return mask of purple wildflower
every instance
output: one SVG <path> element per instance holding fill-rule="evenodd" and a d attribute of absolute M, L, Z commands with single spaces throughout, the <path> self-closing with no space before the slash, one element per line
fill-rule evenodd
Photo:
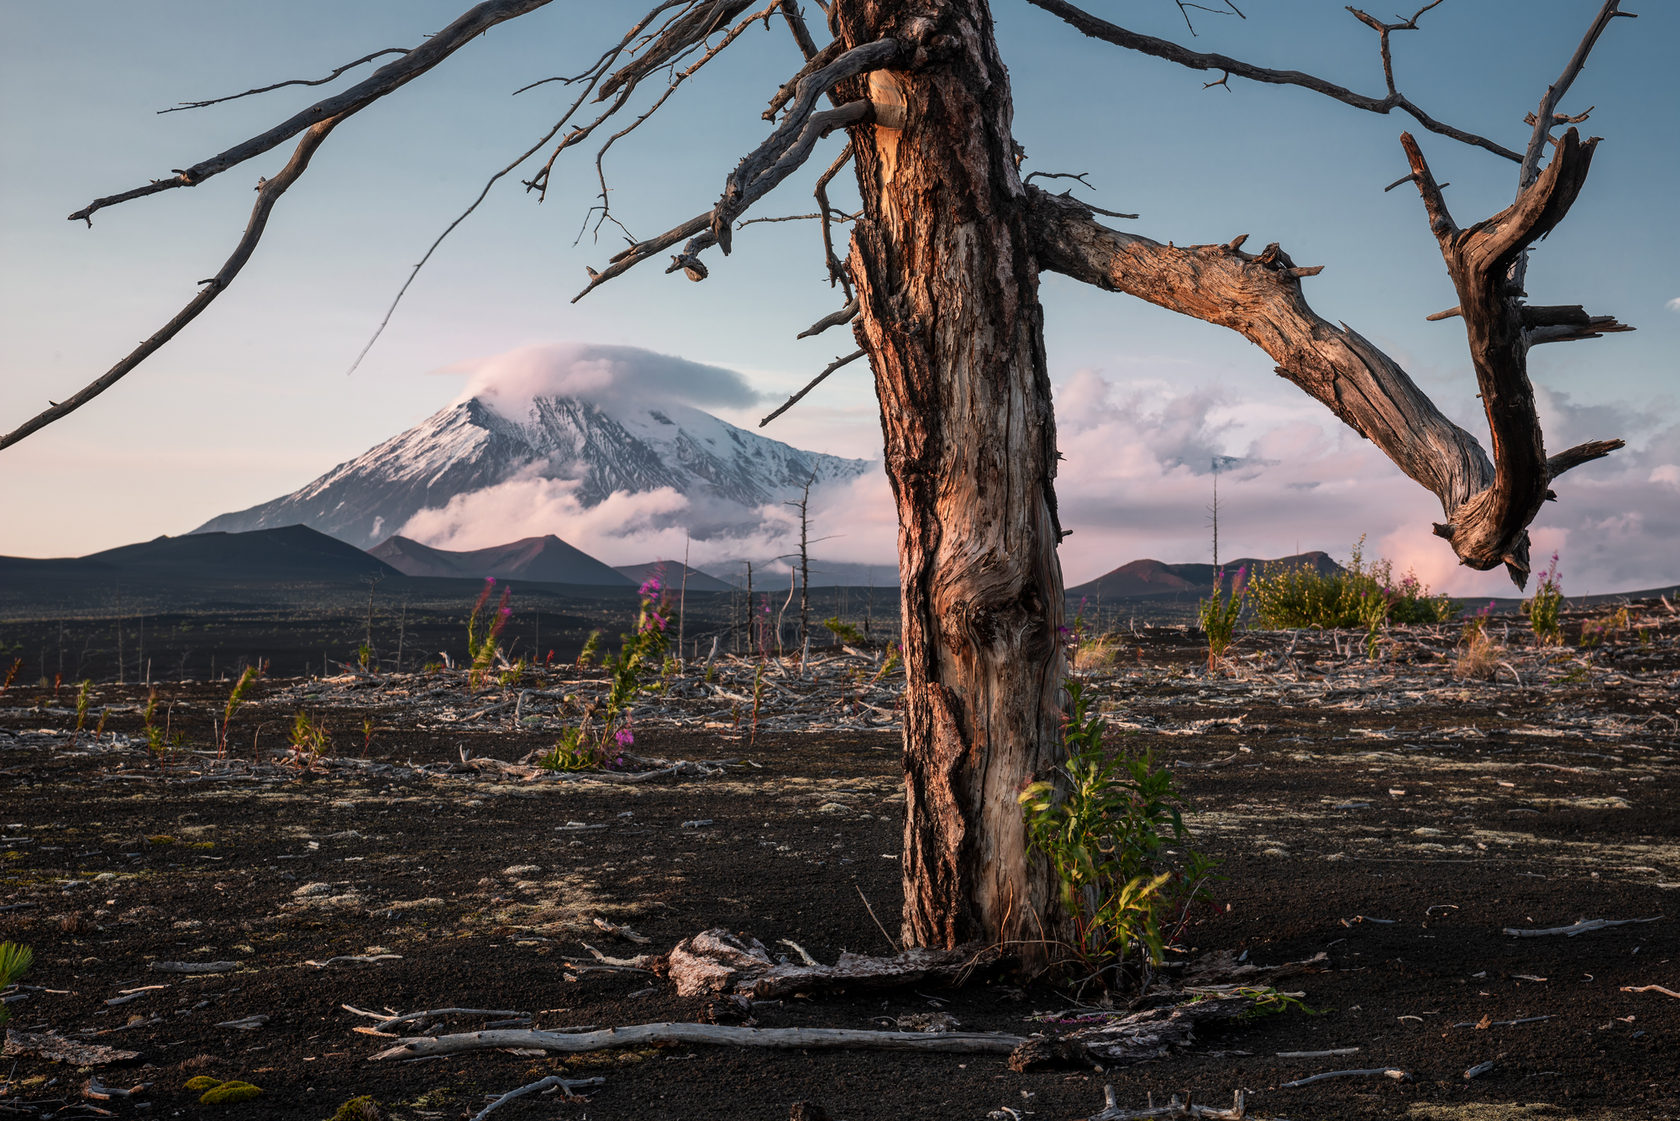
<path fill-rule="evenodd" d="M 620 728 L 615 733 L 614 737 L 616 741 L 621 748 L 631 746 L 634 742 L 633 733 L 627 728 Z"/>

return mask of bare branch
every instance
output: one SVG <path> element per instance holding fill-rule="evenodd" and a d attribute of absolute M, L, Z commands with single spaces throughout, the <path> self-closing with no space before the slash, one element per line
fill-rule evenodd
<path fill-rule="evenodd" d="M 818 49 L 795 0 L 781 0 L 780 9 L 801 53 L 808 61 L 818 53 Z"/>
<path fill-rule="evenodd" d="M 832 179 L 853 157 L 855 150 L 853 143 L 849 140 L 840 154 L 819 177 L 815 185 L 814 195 L 819 205 L 819 211 L 823 218 L 822 233 L 826 264 L 831 288 L 838 282 L 850 298 L 853 293 L 851 277 L 848 269 L 835 252 L 830 224 L 830 216 L 833 212 L 827 196 L 827 188 Z"/>
<path fill-rule="evenodd" d="M 799 83 L 808 75 L 831 63 L 845 51 L 844 43 L 839 40 L 833 40 L 819 52 L 807 58 L 806 65 L 776 91 L 762 115 L 762 119 L 772 122 L 797 91 Z"/>
<path fill-rule="evenodd" d="M 702 41 L 714 31 L 729 24 L 747 8 L 749 0 L 703 0 L 670 22 L 644 53 L 602 83 L 597 100 L 605 100 L 627 86 L 633 87 L 648 75 Z"/>
<path fill-rule="evenodd" d="M 1191 51 L 1167 40 L 1132 32 L 1095 16 L 1063 0 L 1027 0 L 1032 4 L 1056 15 L 1086 35 L 1197 70 L 1217 70 L 1263 83 L 1301 86 L 1360 109 L 1385 115 L 1395 107 L 1404 110 L 1426 129 L 1518 162 L 1523 156 L 1491 140 L 1433 119 L 1409 100 L 1392 90 L 1382 99 L 1363 95 L 1306 73 L 1258 67 L 1224 55 Z"/>
<path fill-rule="evenodd" d="M 1548 458 L 1547 463 L 1547 479 L 1552 479 L 1577 466 L 1604 457 L 1625 446 L 1625 441 L 1618 439 L 1599 441 L 1590 441 L 1567 449 Z"/>
<path fill-rule="evenodd" d="M 552 0 L 483 0 L 418 47 L 346 90 L 312 105 L 282 123 L 215 156 L 174 174 L 174 178 L 155 180 L 145 186 L 97 199 L 67 217 L 91 223 L 92 214 L 105 207 L 178 187 L 194 186 L 273 148 L 322 121 L 347 117 L 428 71 L 489 28 L 544 6 Z"/>
<path fill-rule="evenodd" d="M 313 155 L 343 116 L 317 122 L 305 131 L 287 165 L 273 179 L 259 179 L 256 202 L 247 225 L 236 247 L 216 275 L 202 282 L 201 291 L 167 323 L 102 376 L 62 403 L 53 403 L 51 407 L 0 438 L 0 449 L 12 445 L 34 432 L 80 408 L 119 381 L 199 315 L 233 282 L 260 241 L 275 203 L 306 170 Z"/>
<path fill-rule="evenodd" d="M 318 79 L 294 79 L 252 89 L 235 94 L 207 100 L 186 102 L 157 111 L 158 115 L 206 107 L 295 85 L 308 86 L 317 86 L 330 83 L 349 70 L 388 54 L 409 54 L 410 48 L 389 48 L 373 52 L 335 69 L 326 76 Z"/>
<path fill-rule="evenodd" d="M 854 296 L 841 309 L 821 318 L 810 327 L 800 332 L 796 337 L 800 339 L 817 335 L 835 326 L 850 322 L 856 318 L 860 309 L 860 302 Z"/>
<path fill-rule="evenodd" d="M 489 177 L 477 196 L 434 240 L 403 282 L 372 335 L 347 370 L 347 375 L 355 371 L 382 335 L 412 284 L 442 244 L 483 202 L 496 183 L 516 169 L 550 141 L 569 121 L 618 57 L 657 14 L 681 0 L 667 0 L 646 14 L 623 35 L 615 46 L 602 53 L 589 69 L 573 77 L 550 79 L 568 84 L 584 82 L 584 89 L 549 130 L 514 160 Z M 570 144 L 587 136 L 606 118 L 604 114 L 584 129 L 574 130 L 550 158 L 548 166 L 552 167 L 555 158 Z"/>
<path fill-rule="evenodd" d="M 728 253 L 731 223 L 754 202 L 775 187 L 807 160 L 816 141 L 832 130 L 865 121 L 873 112 L 870 102 L 861 100 L 824 112 L 813 112 L 816 100 L 842 80 L 889 64 L 901 55 L 901 46 L 894 40 L 880 40 L 854 48 L 804 79 L 781 125 L 729 175 L 722 197 L 712 210 L 654 238 L 631 246 L 613 257 L 607 270 L 590 270 L 590 283 L 571 300 L 575 303 L 591 291 L 684 238 L 690 239 L 665 271 L 683 270 L 696 279 L 706 275 L 698 253 L 716 243 Z"/>
<path fill-rule="evenodd" d="M 1260 346 L 1277 364 L 1277 372 L 1331 409 L 1339 419 L 1374 442 L 1401 470 L 1435 494 L 1449 516 L 1494 482 L 1493 464 L 1474 437 L 1444 416 L 1395 361 L 1353 330 L 1325 321 L 1306 302 L 1289 256 L 1273 244 L 1257 256 L 1244 253 L 1233 244 L 1177 247 L 1104 227 L 1075 199 L 1029 187 L 1029 221 L 1039 266 L 1109 290 L 1127 293 L 1176 312 L 1235 330 Z"/>
<path fill-rule="evenodd" d="M 1566 118 L 1561 122 L 1555 117 L 1556 107 L 1584 67 L 1587 57 L 1612 19 L 1618 17 L 1636 18 L 1635 13 L 1619 12 L 1619 0 L 1606 0 L 1557 80 L 1547 90 L 1540 102 L 1538 112 L 1531 114 L 1533 130 L 1522 160 L 1518 189 L 1526 188 L 1538 177 L 1538 165 L 1553 127 L 1558 123 L 1580 123 Z"/>
<path fill-rule="evenodd" d="M 779 8 L 780 0 L 773 0 L 769 6 L 746 17 L 729 29 L 720 42 L 706 50 L 702 56 L 682 71 L 675 73 L 653 104 L 628 125 L 611 135 L 596 152 L 595 164 L 600 191 L 599 216 L 595 224 L 597 234 L 601 225 L 611 217 L 610 195 L 604 169 L 604 160 L 609 149 L 620 139 L 636 130 L 660 109 L 683 82 L 691 77 L 739 38 L 747 29 L 760 20 L 766 20 Z M 614 112 L 625 100 L 621 96 L 609 112 Z M 634 82 L 623 89 L 624 96 L 636 87 Z"/>
<path fill-rule="evenodd" d="M 1529 525 L 1549 496 L 1548 484 L 1553 475 L 1546 456 L 1526 356 L 1531 345 L 1627 329 L 1612 317 L 1593 317 L 1577 306 L 1524 307 L 1513 281 L 1529 246 L 1561 223 L 1587 179 L 1596 140 L 1582 141 L 1573 127 L 1559 141 L 1553 159 L 1504 211 L 1461 231 L 1451 222 L 1419 146 L 1408 132 L 1400 137 L 1444 260 L 1459 297 L 1459 310 L 1490 431 L 1495 475 L 1487 489 L 1475 495 L 1437 528 L 1467 565 L 1484 570 L 1504 562 L 1514 582 L 1523 587 L 1529 571 Z"/>
<path fill-rule="evenodd" d="M 760 421 L 759 428 L 764 427 L 789 409 L 836 370 L 864 356 L 866 352 L 861 348 L 852 353 L 836 359 L 801 389 L 780 406 Z M 799 337 L 812 333 L 808 331 Z"/>
<path fill-rule="evenodd" d="M 813 114 L 816 101 L 843 80 L 889 65 L 903 52 L 897 40 L 885 39 L 855 47 L 803 78 L 780 126 L 728 176 L 722 197 L 714 208 L 712 231 L 725 255 L 730 251 L 729 226 L 735 217 L 804 162 L 818 138 L 835 128 L 860 121 L 870 109 L 868 101 L 856 102 L 824 114 Z M 848 120 L 834 114 L 851 114 Z"/>
<path fill-rule="evenodd" d="M 1527 345 L 1531 346 L 1552 342 L 1581 340 L 1601 337 L 1604 333 L 1619 333 L 1636 329 L 1620 322 L 1614 316 L 1590 315 L 1581 305 L 1553 306 L 1525 305 L 1520 308 L 1521 320 Z"/>

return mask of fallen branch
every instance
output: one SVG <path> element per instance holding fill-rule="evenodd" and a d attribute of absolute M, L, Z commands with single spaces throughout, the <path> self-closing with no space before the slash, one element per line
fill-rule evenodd
<path fill-rule="evenodd" d="M 497 1108 L 520 1097 L 536 1092 L 558 1087 L 569 1097 L 574 1096 L 574 1087 L 600 1086 L 605 1083 L 604 1077 L 594 1077 L 583 1079 L 567 1079 L 557 1075 L 551 1075 L 520 1087 L 501 1095 L 472 1117 L 470 1121 L 481 1121 Z"/>
<path fill-rule="evenodd" d="M 873 1049 L 947 1053 L 1010 1053 L 1027 1038 L 999 1033 L 967 1032 L 938 1033 L 815 1028 L 755 1028 L 691 1023 L 661 1022 L 573 1033 L 503 1029 L 433 1037 L 407 1038 L 371 1057 L 374 1061 L 512 1048 L 571 1054 L 665 1044 L 734 1046 L 780 1049 Z"/>
<path fill-rule="evenodd" d="M 1202 1119 L 1206 1121 L 1242 1121 L 1246 1116 L 1244 1092 L 1239 1089 L 1233 1093 L 1233 1106 L 1229 1109 L 1198 1105 L 1174 1095 L 1167 1105 L 1157 1107 L 1152 1104 L 1142 1109 L 1128 1110 L 1120 1108 L 1115 1090 L 1111 1084 L 1104 1084 L 1105 1108 L 1098 1113 L 1091 1115 L 1084 1121 L 1151 1121 L 1155 1119 Z"/>
<path fill-rule="evenodd" d="M 1398 1068 L 1366 1068 L 1325 1072 L 1289 1082 L 1280 1085 L 1279 1089 L 1295 1088 L 1334 1078 L 1356 1076 L 1381 1076 L 1400 1081 L 1410 1081 L 1412 1076 L 1407 1072 Z"/>
<path fill-rule="evenodd" d="M 1581 920 L 1568 926 L 1539 929 L 1504 928 L 1502 933 L 1515 937 L 1535 937 L 1557 935 L 1572 937 L 1586 932 L 1625 925 L 1648 923 L 1659 921 L 1662 916 L 1625 920 L 1609 920 L 1605 919 Z"/>
<path fill-rule="evenodd" d="M 1680 999 L 1680 993 L 1657 984 L 1638 986 L 1623 986 L 1620 991 L 1633 993 L 1656 992 L 1673 998 Z"/>

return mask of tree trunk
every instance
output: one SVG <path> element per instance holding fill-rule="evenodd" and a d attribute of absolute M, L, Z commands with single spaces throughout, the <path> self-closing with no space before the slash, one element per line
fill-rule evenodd
<path fill-rule="evenodd" d="M 1026 222 L 1026 195 L 1017 172 L 1009 86 L 986 5 L 975 0 L 936 0 L 910 7 L 887 0 L 838 0 L 833 9 L 837 32 L 847 47 L 890 36 L 915 53 L 911 70 L 873 72 L 842 99 L 866 96 L 874 103 L 874 121 L 852 129 L 864 214 L 854 228 L 850 264 L 862 307 L 856 336 L 871 358 L 882 415 L 886 466 L 898 509 L 905 699 L 904 942 L 949 948 L 963 942 L 1016 942 L 1030 964 L 1043 961 L 1064 928 L 1053 872 L 1028 854 L 1017 794 L 1061 760 L 1062 592 L 1053 476 L 1057 457 L 1037 279 Z"/>

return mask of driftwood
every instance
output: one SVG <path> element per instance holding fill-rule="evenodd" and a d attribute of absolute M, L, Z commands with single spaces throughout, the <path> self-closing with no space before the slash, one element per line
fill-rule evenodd
<path fill-rule="evenodd" d="M 1539 929 L 1503 928 L 1503 934 L 1515 937 L 1535 937 L 1559 935 L 1573 937 L 1583 933 L 1619 926 L 1655 922 L 1660 920 L 1661 916 L 1647 918 L 1620 920 L 1597 919 L 1591 920 L 1580 920 L 1568 926 Z"/>
<path fill-rule="evenodd" d="M 776 963 L 757 939 L 744 939 L 714 928 L 680 942 L 666 957 L 665 968 L 679 995 L 687 996 L 731 992 L 758 1000 L 798 993 L 837 989 L 901 987 L 921 982 L 930 977 L 952 980 L 971 967 L 977 955 L 971 950 L 941 951 L 915 948 L 885 959 L 843 952 L 834 966 Z"/>
<path fill-rule="evenodd" d="M 1141 1109 L 1124 1109 L 1119 1105 L 1117 1095 L 1112 1085 L 1104 1085 L 1105 1105 L 1103 1110 L 1088 1117 L 1084 1121 L 1171 1121 L 1175 1119 L 1198 1119 L 1202 1121 L 1242 1121 L 1246 1117 L 1245 1096 L 1242 1090 L 1234 1091 L 1233 1106 L 1227 1109 L 1198 1105 L 1174 1095 L 1167 1105 L 1161 1106 L 1150 1105 Z"/>
<path fill-rule="evenodd" d="M 371 1057 L 374 1061 L 508 1048 L 573 1053 L 664 1044 L 757 1047 L 780 1049 L 884 1049 L 926 1052 L 1007 1054 L 1026 1041 L 1026 1037 L 996 1033 L 886 1031 L 814 1028 L 758 1028 L 690 1023 L 662 1022 L 572 1033 L 531 1030 L 492 1030 L 435 1037 L 406 1038 Z"/>

